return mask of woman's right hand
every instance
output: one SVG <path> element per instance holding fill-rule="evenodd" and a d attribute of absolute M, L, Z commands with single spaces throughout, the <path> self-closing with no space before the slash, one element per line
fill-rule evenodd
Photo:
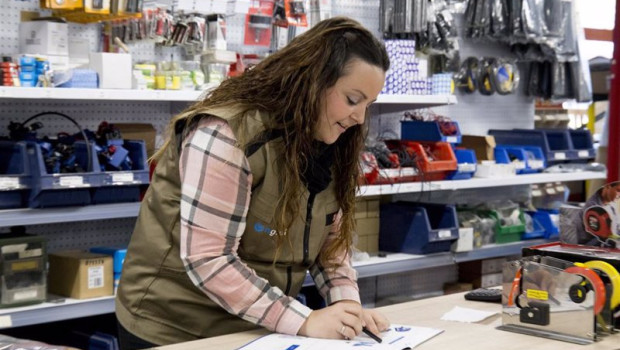
<path fill-rule="evenodd" d="M 351 301 L 342 301 L 331 305 L 322 309 L 312 311 L 309 316 L 298 331 L 298 335 L 318 338 L 341 339 L 352 339 L 361 333 L 363 325 L 362 322 L 362 307 L 359 303 Z"/>

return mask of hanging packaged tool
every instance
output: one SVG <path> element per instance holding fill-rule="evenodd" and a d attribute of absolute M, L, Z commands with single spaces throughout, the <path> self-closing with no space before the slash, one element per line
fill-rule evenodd
<path fill-rule="evenodd" d="M 504 59 L 496 59 L 491 66 L 492 71 L 491 78 L 491 82 L 495 91 L 501 95 L 506 95 L 515 92 L 519 84 L 520 77 L 518 68 L 515 63 Z"/>
<path fill-rule="evenodd" d="M 493 85 L 493 67 L 495 62 L 495 58 L 483 58 L 480 62 L 480 67 L 478 79 L 478 89 L 480 93 L 487 96 L 492 95 L 496 92 Z"/>
<path fill-rule="evenodd" d="M 270 44 L 272 33 L 272 22 L 274 5 L 273 1 L 258 1 L 259 7 L 250 7 L 246 16 L 245 29 L 244 44 L 247 45 L 270 46 Z"/>
<path fill-rule="evenodd" d="M 455 84 L 457 88 L 461 91 L 465 93 L 472 93 L 476 91 L 478 87 L 479 73 L 479 62 L 477 58 L 473 57 L 468 57 L 461 65 L 460 69 L 454 77 Z"/>

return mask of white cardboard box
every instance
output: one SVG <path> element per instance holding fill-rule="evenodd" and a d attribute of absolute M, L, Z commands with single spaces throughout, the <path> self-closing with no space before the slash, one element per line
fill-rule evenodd
<path fill-rule="evenodd" d="M 96 71 L 99 77 L 99 88 L 110 89 L 132 89 L 132 62 L 130 54 L 120 53 L 90 53 L 90 68 Z"/>
<path fill-rule="evenodd" d="M 20 22 L 19 27 L 19 31 L 20 53 L 28 54 L 55 55 L 68 56 L 68 27 L 67 23 L 61 23 L 49 21 L 32 21 L 28 22 Z"/>

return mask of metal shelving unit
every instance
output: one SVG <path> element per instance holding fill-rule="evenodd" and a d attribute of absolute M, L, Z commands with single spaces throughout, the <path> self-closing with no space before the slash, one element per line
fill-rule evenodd
<path fill-rule="evenodd" d="M 549 173 L 522 175 L 506 178 L 487 179 L 477 178 L 466 180 L 429 182 L 425 183 L 415 182 L 390 185 L 379 185 L 361 186 L 358 196 L 361 197 L 396 194 L 414 193 L 422 191 L 436 191 L 496 187 L 552 182 L 558 181 L 563 182 L 597 179 L 605 179 L 606 173 L 590 172 L 578 172 L 576 173 Z M 124 203 L 43 209 L 12 209 L 0 211 L 0 227 L 20 225 L 31 225 L 83 221 L 109 219 L 136 217 L 139 210 L 140 202 Z"/>
<path fill-rule="evenodd" d="M 59 100 L 118 101 L 184 101 L 189 102 L 198 100 L 206 91 L 177 90 L 160 90 L 104 89 L 56 88 L 36 88 L 14 87 L 0 87 L 0 98 L 9 99 L 36 99 Z M 421 108 L 451 104 L 455 104 L 457 101 L 455 95 L 380 95 L 375 103 L 384 104 L 409 104 L 416 105 L 417 108 Z"/>
<path fill-rule="evenodd" d="M 99 298 L 78 300 L 76 299 L 60 299 L 59 302 L 47 302 L 29 306 L 14 308 L 0 309 L 0 329 L 33 325 L 84 317 L 92 316 L 114 312 L 114 296 L 108 296 Z"/>
<path fill-rule="evenodd" d="M 452 265 L 458 263 L 476 260 L 495 258 L 513 255 L 518 255 L 524 247 L 548 243 L 551 241 L 544 239 L 520 241 L 504 244 L 493 244 L 469 251 L 456 253 L 450 252 L 446 252 L 424 255 L 416 255 L 400 253 L 392 253 L 388 254 L 384 257 L 374 256 L 366 261 L 359 261 L 352 263 L 358 273 L 358 278 L 362 278 L 378 276 L 388 274 L 405 272 Z M 314 282 L 308 274 L 304 282 L 304 286 L 312 286 Z"/>
<path fill-rule="evenodd" d="M 59 223 L 96 220 L 137 217 L 140 204 L 138 201 L 133 203 L 123 203 L 107 204 L 84 206 L 66 207 L 39 209 L 10 209 L 0 211 L 0 227 L 14 226 L 19 225 L 30 225 Z"/>
<path fill-rule="evenodd" d="M 410 193 L 415 193 L 425 191 L 460 190 L 464 189 L 483 188 L 523 185 L 542 183 L 580 181 L 606 178 L 606 172 L 600 172 L 582 171 L 584 172 L 562 173 L 547 173 L 516 175 L 511 177 L 493 178 L 474 178 L 466 180 L 441 181 L 425 182 L 411 182 L 380 185 L 369 185 L 361 187 L 358 196 L 362 197 L 382 195 L 388 195 Z"/>

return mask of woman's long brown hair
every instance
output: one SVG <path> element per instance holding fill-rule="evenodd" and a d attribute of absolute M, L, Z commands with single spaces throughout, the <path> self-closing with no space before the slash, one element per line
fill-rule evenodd
<path fill-rule="evenodd" d="M 286 46 L 241 75 L 224 81 L 204 99 L 173 118 L 168 128 L 168 135 L 174 132 L 174 126 L 178 120 L 186 119 L 186 125 L 208 108 L 234 106 L 240 110 L 237 119 L 242 119 L 249 111 L 258 110 L 268 113 L 272 118 L 267 129 L 283 129 L 284 154 L 281 159 L 281 193 L 276 209 L 273 225 L 277 232 L 286 232 L 299 213 L 299 198 L 305 188 L 299 175 L 307 165 L 307 160 L 313 149 L 312 145 L 319 117 L 325 105 L 325 91 L 334 85 L 339 78 L 347 73 L 347 64 L 355 58 L 388 71 L 389 59 L 383 45 L 368 30 L 352 19 L 337 17 L 320 22 L 303 34 L 295 38 Z M 366 133 L 365 126 L 359 125 L 348 129 L 336 142 L 332 171 L 334 175 L 336 197 L 343 212 L 339 238 L 321 252 L 320 263 L 327 267 L 333 267 L 332 258 L 342 251 L 350 248 L 355 227 L 354 214 L 355 195 L 359 173 L 359 155 L 363 147 Z M 158 160 L 170 144 L 170 136 L 163 147 L 152 157 Z M 279 235 L 278 251 L 282 245 Z M 243 140 L 242 145 L 252 140 Z"/>

